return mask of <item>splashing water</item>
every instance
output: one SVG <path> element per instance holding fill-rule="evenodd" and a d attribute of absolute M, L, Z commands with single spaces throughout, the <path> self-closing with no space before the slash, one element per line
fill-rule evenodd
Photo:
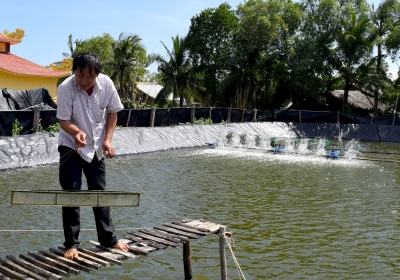
<path fill-rule="evenodd" d="M 258 135 L 252 135 L 244 133 L 237 135 L 230 131 L 226 136 L 226 140 L 220 142 L 219 148 L 237 148 L 276 152 L 276 147 L 282 148 L 285 154 L 296 155 L 306 155 L 313 156 L 318 158 L 327 156 L 330 151 L 335 150 L 339 150 L 339 157 L 343 159 L 350 160 L 357 156 L 357 149 L 359 149 L 359 144 L 357 140 L 352 140 L 344 144 L 340 138 L 337 143 L 337 147 L 331 147 L 330 143 L 327 139 L 318 137 L 314 139 L 304 138 L 284 138 L 278 139 L 275 137 L 261 137 Z"/>

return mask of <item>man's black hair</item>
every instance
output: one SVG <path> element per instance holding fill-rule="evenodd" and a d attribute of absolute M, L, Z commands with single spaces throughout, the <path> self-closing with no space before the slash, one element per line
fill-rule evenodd
<path fill-rule="evenodd" d="M 97 75 L 101 72 L 102 67 L 99 58 L 96 54 L 92 53 L 79 53 L 74 57 L 72 70 L 74 73 L 77 68 L 83 69 L 88 67 L 91 73 L 94 71 Z"/>

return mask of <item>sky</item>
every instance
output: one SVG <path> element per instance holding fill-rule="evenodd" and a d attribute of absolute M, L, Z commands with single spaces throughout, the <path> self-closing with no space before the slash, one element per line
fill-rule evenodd
<path fill-rule="evenodd" d="M 116 40 L 121 33 L 138 35 L 148 54 L 155 53 L 166 56 L 166 52 L 160 41 L 163 41 L 169 50 L 172 46 L 171 37 L 180 36 L 185 36 L 189 30 L 191 18 L 207 8 L 215 8 L 224 2 L 228 3 L 234 9 L 245 0 L 148 0 L 144 1 L 130 0 L 72 0 L 66 1 L 44 0 L 15 0 L 11 1 L 1 0 L 1 16 L 0 33 L 5 29 L 11 32 L 18 28 L 24 29 L 26 35 L 20 44 L 11 46 L 11 53 L 41 65 L 45 66 L 63 59 L 62 53 L 69 53 L 68 42 L 69 33 L 73 35 L 73 40 L 80 39 L 87 39 L 108 33 Z M 389 71 L 397 76 L 398 66 L 390 62 Z M 157 72 L 157 65 L 154 63 L 147 68 L 152 72 Z M 381 0 L 369 0 L 377 7 Z"/>

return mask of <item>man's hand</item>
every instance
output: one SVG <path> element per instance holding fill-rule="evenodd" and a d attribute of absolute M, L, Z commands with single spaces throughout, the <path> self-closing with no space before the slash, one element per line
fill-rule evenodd
<path fill-rule="evenodd" d="M 87 145 L 86 140 L 86 133 L 83 133 L 85 132 L 79 130 L 79 132 L 73 136 L 76 147 L 76 150 L 80 150 L 78 149 L 84 147 Z"/>
<path fill-rule="evenodd" d="M 59 120 L 59 121 L 61 128 L 73 137 L 75 143 L 75 147 L 78 152 L 79 148 L 85 147 L 87 145 L 86 140 L 86 133 L 82 131 L 68 120 Z"/>
<path fill-rule="evenodd" d="M 112 142 L 107 141 L 104 141 L 102 147 L 103 155 L 107 158 L 113 158 L 115 155 L 115 151 L 111 143 Z"/>

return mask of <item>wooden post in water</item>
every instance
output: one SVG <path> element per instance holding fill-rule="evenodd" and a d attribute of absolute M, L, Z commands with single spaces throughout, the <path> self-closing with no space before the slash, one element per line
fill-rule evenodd
<path fill-rule="evenodd" d="M 150 123 L 150 127 L 154 127 L 154 123 L 155 117 L 156 108 L 154 107 L 151 108 Z"/>
<path fill-rule="evenodd" d="M 185 280 L 191 280 L 192 278 L 192 274 L 191 255 L 191 242 L 190 240 L 185 243 L 183 243 L 183 256 L 184 270 Z"/>
<path fill-rule="evenodd" d="M 221 280 L 227 280 L 227 268 L 226 263 L 225 244 L 226 246 L 225 237 L 225 231 L 226 231 L 225 227 L 220 227 L 219 230 L 219 241 L 220 257 L 221 275 Z"/>

